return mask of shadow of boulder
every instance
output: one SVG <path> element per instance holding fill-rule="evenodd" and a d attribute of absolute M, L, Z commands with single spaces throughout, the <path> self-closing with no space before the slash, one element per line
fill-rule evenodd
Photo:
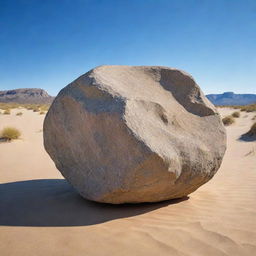
<path fill-rule="evenodd" d="M 255 135 L 251 135 L 248 133 L 244 133 L 246 134 L 241 135 L 239 138 L 240 142 L 241 141 L 249 142 L 256 141 L 256 136 Z"/>
<path fill-rule="evenodd" d="M 101 223 L 116 219 L 134 216 L 149 212 L 168 205 L 177 203 L 188 199 L 188 197 L 159 203 L 128 204 L 120 205 L 113 205 L 96 203 L 83 199 L 64 179 L 43 179 L 41 180 L 32 180 L 15 182 L 0 184 L 0 225 L 17 226 L 73 226 L 92 225 Z"/>

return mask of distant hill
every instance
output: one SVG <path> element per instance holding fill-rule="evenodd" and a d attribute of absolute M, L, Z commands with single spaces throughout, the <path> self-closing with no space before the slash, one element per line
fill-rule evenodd
<path fill-rule="evenodd" d="M 215 105 L 246 105 L 254 103 L 256 103 L 256 94 L 236 94 L 232 92 L 225 92 L 222 94 L 210 94 L 205 96 Z"/>
<path fill-rule="evenodd" d="M 16 89 L 12 90 L 0 91 L 0 102 L 5 103 L 11 103 L 30 104 L 48 104 L 53 102 L 54 97 L 50 96 L 45 90 L 36 88 L 26 88 L 22 89 Z"/>

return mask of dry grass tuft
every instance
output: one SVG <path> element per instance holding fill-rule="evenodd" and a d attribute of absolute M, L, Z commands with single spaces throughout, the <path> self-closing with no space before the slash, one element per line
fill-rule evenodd
<path fill-rule="evenodd" d="M 17 114 L 16 112 L 16 116 L 20 116 L 24 114 L 22 112 L 18 112 Z"/>
<path fill-rule="evenodd" d="M 249 136 L 256 136 L 256 123 L 254 123 L 251 127 L 248 133 L 246 134 Z"/>
<path fill-rule="evenodd" d="M 227 116 L 223 118 L 222 121 L 225 126 L 227 126 L 233 124 L 235 122 L 235 118 L 234 120 L 233 116 Z"/>
<path fill-rule="evenodd" d="M 34 110 L 32 111 L 37 112 L 42 111 L 47 112 L 50 106 L 50 104 L 26 104 L 10 103 L 0 103 L 0 109 L 5 110 L 10 109 L 8 110 L 13 109 L 24 108 L 28 110 Z"/>
<path fill-rule="evenodd" d="M 252 112 L 256 111 L 256 102 L 255 104 L 245 105 L 225 105 L 219 106 L 217 105 L 218 108 L 227 108 L 240 109 L 241 111 L 248 112 Z"/>
<path fill-rule="evenodd" d="M 256 111 L 256 104 L 252 104 L 244 106 L 241 107 L 241 111 L 249 112 L 253 112 Z"/>
<path fill-rule="evenodd" d="M 42 104 L 44 105 L 40 105 L 40 110 L 44 112 L 47 112 L 49 110 L 50 106 L 48 103 L 48 105 L 46 104 Z"/>
<path fill-rule="evenodd" d="M 17 108 L 21 105 L 20 104 L 14 103 L 0 103 L 0 109 L 5 110 Z"/>
<path fill-rule="evenodd" d="M 9 141 L 16 139 L 17 139 L 21 136 L 21 132 L 17 129 L 12 127 L 8 127 L 4 128 L 1 132 L 0 136 L 2 140 Z"/>
<path fill-rule="evenodd" d="M 239 118 L 240 116 L 240 112 L 238 111 L 236 111 L 232 113 L 232 116 L 235 118 Z"/>
<path fill-rule="evenodd" d="M 38 114 L 43 115 L 46 113 L 43 111 L 42 111 Z"/>
<path fill-rule="evenodd" d="M 40 105 L 36 104 L 29 104 L 25 105 L 25 108 L 29 110 L 33 110 L 33 112 L 47 112 L 49 109 L 50 105 L 48 104 L 49 105 L 45 104 Z"/>
<path fill-rule="evenodd" d="M 3 114 L 6 115 L 10 115 L 11 113 L 10 109 L 5 109 L 7 110 L 4 110 Z"/>

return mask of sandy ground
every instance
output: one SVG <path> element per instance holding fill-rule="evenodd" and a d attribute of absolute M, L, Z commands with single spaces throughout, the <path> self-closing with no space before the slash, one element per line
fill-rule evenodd
<path fill-rule="evenodd" d="M 23 109 L 23 116 L 16 116 L 15 113 L 21 110 L 13 110 L 10 116 L 0 115 L 0 130 L 5 126 L 14 126 L 22 130 L 22 139 L 9 143 L 0 143 L 0 255 L 30 256 L 51 255 L 57 256 L 90 255 L 104 256 L 109 255 L 187 255 L 199 256 L 238 255 L 256 255 L 256 142 L 239 140 L 240 135 L 248 131 L 253 121 L 251 120 L 255 113 L 242 113 L 241 117 L 237 119 L 235 124 L 227 128 L 228 140 L 228 148 L 221 168 L 212 180 L 185 199 L 154 204 L 129 205 L 115 206 L 94 203 L 82 199 L 62 178 L 49 157 L 43 149 L 42 130 L 43 116 Z M 234 111 L 229 109 L 219 109 L 224 116 Z"/>

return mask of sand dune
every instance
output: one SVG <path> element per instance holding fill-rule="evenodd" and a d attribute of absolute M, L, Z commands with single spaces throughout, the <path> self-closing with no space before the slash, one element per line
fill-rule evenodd
<path fill-rule="evenodd" d="M 228 141 L 228 148 L 221 168 L 211 181 L 183 200 L 170 201 L 154 204 L 126 205 L 114 206 L 94 203 L 82 199 L 59 174 L 50 158 L 44 151 L 42 143 L 42 124 L 44 116 L 23 109 L 23 116 L 19 117 L 14 114 L 19 110 L 13 110 L 10 116 L 0 115 L 0 129 L 5 126 L 15 126 L 23 132 L 22 139 L 9 143 L 0 143 L 0 249 L 1 255 L 68 255 L 173 255 L 198 256 L 205 255 L 209 256 L 224 255 L 256 255 L 256 142 L 240 140 L 240 136 L 248 131 L 253 121 L 251 120 L 255 113 L 242 113 L 234 125 L 227 127 Z M 233 113 L 233 109 L 219 109 L 223 116 Z"/>

